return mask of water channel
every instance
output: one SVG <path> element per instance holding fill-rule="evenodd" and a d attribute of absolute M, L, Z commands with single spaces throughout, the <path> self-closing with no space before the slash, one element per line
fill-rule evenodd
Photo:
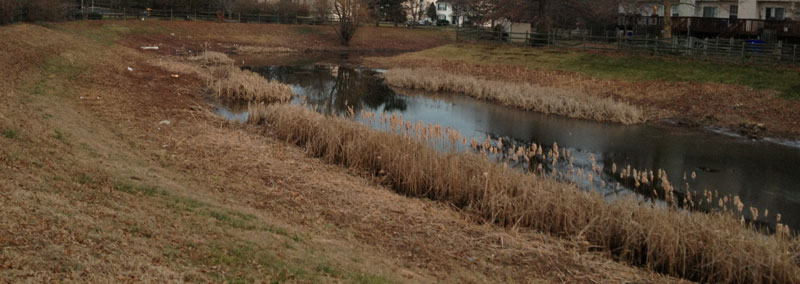
<path fill-rule="evenodd" d="M 398 113 L 407 121 L 437 124 L 457 130 L 468 138 L 483 141 L 489 136 L 496 145 L 498 137 L 504 141 L 504 146 L 537 144 L 549 147 L 557 142 L 560 149 L 569 151 L 575 167 L 589 172 L 594 164 L 597 170 L 593 179 L 581 178 L 574 174 L 567 178 L 566 172 L 572 169 L 565 162 L 555 166 L 558 178 L 571 181 L 588 190 L 595 190 L 607 195 L 632 194 L 636 189 L 633 183 L 620 178 L 618 171 L 612 171 L 613 164 L 622 169 L 628 166 L 635 169 L 653 171 L 664 170 L 678 193 L 685 192 L 687 185 L 695 201 L 705 200 L 704 191 L 713 192 L 712 201 L 694 205 L 700 210 L 722 210 L 717 204 L 721 198 L 739 196 L 744 204 L 743 217 L 751 220 L 750 206 L 759 209 L 758 223 L 776 225 L 778 212 L 782 215 L 781 222 L 796 231 L 800 225 L 800 148 L 763 141 L 756 141 L 722 135 L 713 132 L 647 124 L 630 126 L 573 119 L 518 110 L 456 94 L 443 94 L 391 88 L 382 82 L 379 71 L 317 65 L 275 67 L 248 67 L 267 78 L 289 84 L 298 96 L 293 103 L 305 102 L 316 107 L 319 112 L 345 114 L 352 106 L 358 120 L 362 110 L 376 112 Z M 220 106 L 216 112 L 231 119 L 246 120 L 246 108 Z M 764 209 L 769 209 L 769 216 L 764 216 Z"/>

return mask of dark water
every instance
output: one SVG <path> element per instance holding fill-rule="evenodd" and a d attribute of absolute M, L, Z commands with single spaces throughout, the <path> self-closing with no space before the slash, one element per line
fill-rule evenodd
<path fill-rule="evenodd" d="M 636 190 L 646 197 L 652 195 L 652 189 L 637 189 L 633 183 L 619 178 L 619 172 L 612 173 L 613 163 L 622 168 L 629 165 L 633 168 L 651 170 L 657 173 L 659 169 L 665 170 L 680 199 L 687 193 L 686 186 L 696 202 L 703 198 L 703 191 L 715 192 L 711 203 L 695 204 L 696 208 L 703 211 L 722 210 L 717 205 L 720 198 L 739 196 L 744 204 L 744 218 L 752 219 L 749 207 L 759 208 L 758 222 L 775 225 L 777 212 L 782 214 L 781 223 L 789 225 L 795 231 L 800 225 L 800 148 L 761 141 L 754 141 L 703 131 L 647 125 L 628 126 L 572 119 L 517 110 L 455 94 L 434 94 L 408 90 L 396 90 L 384 85 L 377 71 L 323 66 L 302 66 L 298 67 L 258 67 L 250 69 L 268 78 L 290 84 L 299 97 L 294 103 L 304 100 L 324 113 L 346 114 L 349 105 L 354 109 L 358 119 L 361 110 L 402 114 L 406 121 L 419 121 L 452 127 L 467 137 L 482 141 L 491 136 L 496 146 L 497 138 L 502 138 L 505 146 L 535 144 L 548 146 L 557 142 L 560 149 L 567 149 L 574 158 L 574 167 L 591 171 L 594 156 L 598 170 L 592 181 L 572 175 L 567 179 L 568 162 L 561 161 L 555 166 L 558 178 L 571 181 L 588 190 L 595 190 L 608 195 L 629 194 Z M 228 110 L 221 108 L 228 116 L 241 115 L 244 110 Z M 769 215 L 764 218 L 764 209 L 769 209 Z"/>

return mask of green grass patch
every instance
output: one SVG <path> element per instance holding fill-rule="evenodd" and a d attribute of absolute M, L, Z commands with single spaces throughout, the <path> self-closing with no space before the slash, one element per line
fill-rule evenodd
<path fill-rule="evenodd" d="M 351 277 L 352 283 L 367 284 L 386 284 L 397 283 L 382 276 L 370 274 L 358 274 Z"/>
<path fill-rule="evenodd" d="M 305 35 L 320 34 L 321 32 L 317 29 L 313 27 L 309 26 L 298 26 L 300 27 L 296 27 L 293 29 L 296 34 L 301 35 Z"/>
<path fill-rule="evenodd" d="M 10 139 L 15 139 L 19 138 L 19 133 L 17 130 L 8 128 L 10 129 L 4 129 L 2 133 L 3 137 Z"/>
<path fill-rule="evenodd" d="M 100 25 L 90 22 L 78 22 L 77 25 L 82 25 L 79 27 L 70 27 L 54 24 L 43 24 L 45 27 L 69 33 L 83 37 L 91 43 L 103 46 L 111 46 L 117 40 L 123 36 L 130 35 L 167 34 L 167 27 L 156 25 L 139 25 L 135 24 L 121 25 L 116 23 L 112 24 L 104 24 Z"/>
<path fill-rule="evenodd" d="M 158 188 L 153 186 L 137 185 L 133 185 L 125 183 L 118 183 L 115 185 L 115 189 L 122 192 L 130 194 L 140 194 L 148 196 L 154 196 L 159 192 Z M 162 195 L 166 192 L 162 191 Z"/>
<path fill-rule="evenodd" d="M 432 58 L 444 58 L 480 64 L 500 64 L 520 66 L 532 69 L 572 71 L 602 79 L 621 79 L 635 81 L 661 80 L 676 82 L 706 82 L 743 85 L 757 89 L 778 91 L 785 98 L 800 99 L 800 73 L 796 70 L 776 68 L 768 66 L 752 66 L 710 62 L 705 61 L 663 57 L 654 57 L 631 54 L 611 54 L 607 55 L 577 51 L 558 51 L 543 49 L 525 48 L 502 45 L 472 45 L 458 44 L 444 46 L 419 52 L 415 55 Z"/>
<path fill-rule="evenodd" d="M 226 209 L 218 208 L 210 204 L 190 198 L 172 195 L 165 192 L 161 195 L 165 196 L 168 206 L 178 211 L 183 211 L 192 212 L 199 215 L 211 217 L 226 226 L 233 228 L 247 230 L 255 230 L 268 232 L 286 237 L 296 242 L 301 242 L 304 238 L 297 234 L 291 234 L 284 228 L 277 226 L 260 222 L 256 216 Z"/>
<path fill-rule="evenodd" d="M 73 94 L 74 90 L 73 85 L 80 75 L 84 73 L 88 70 L 88 66 L 84 63 L 67 59 L 68 54 L 56 55 L 47 58 L 44 64 L 41 68 L 41 72 L 40 79 L 35 82 L 30 88 L 30 92 L 37 95 L 46 95 L 65 96 Z"/>
<path fill-rule="evenodd" d="M 201 245 L 192 250 L 190 258 L 193 263 L 197 265 L 216 268 L 205 273 L 210 277 L 217 281 L 231 283 L 263 283 L 266 278 L 271 283 L 279 283 L 292 282 L 302 279 L 308 279 L 315 278 L 308 271 L 297 265 L 288 264 L 273 254 L 270 250 L 262 248 L 253 243 L 242 241 L 238 242 L 219 242 Z M 163 253 L 166 258 L 181 258 L 183 252 L 173 247 L 167 247 Z"/>

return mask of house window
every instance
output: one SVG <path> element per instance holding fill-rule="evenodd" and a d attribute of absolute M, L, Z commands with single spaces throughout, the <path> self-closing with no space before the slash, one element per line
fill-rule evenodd
<path fill-rule="evenodd" d="M 708 18 L 712 18 L 716 17 L 717 13 L 717 7 L 703 7 L 703 17 Z"/>
<path fill-rule="evenodd" d="M 447 3 L 438 3 L 438 10 L 441 11 L 446 11 L 447 9 Z"/>
<path fill-rule="evenodd" d="M 778 7 L 768 7 L 770 8 L 766 8 L 765 18 L 768 20 L 784 20 L 784 12 L 785 12 L 784 8 Z"/>
<path fill-rule="evenodd" d="M 730 5 L 729 12 L 731 18 L 734 18 L 738 17 L 738 5 Z"/>
<path fill-rule="evenodd" d="M 679 11 L 679 7 L 677 5 L 673 5 L 671 8 L 671 13 L 672 17 L 679 17 L 680 15 Z"/>

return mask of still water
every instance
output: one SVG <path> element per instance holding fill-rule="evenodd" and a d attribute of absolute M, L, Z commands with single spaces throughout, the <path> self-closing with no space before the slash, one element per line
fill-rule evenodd
<path fill-rule="evenodd" d="M 711 132 L 650 125 L 629 126 L 574 119 L 517 110 L 455 94 L 442 94 L 390 88 L 381 81 L 379 71 L 317 65 L 283 67 L 253 67 L 247 68 L 267 78 L 289 84 L 298 96 L 294 103 L 304 101 L 325 113 L 346 114 L 349 106 L 354 108 L 357 120 L 362 111 L 397 113 L 407 121 L 437 124 L 457 130 L 467 137 L 482 141 L 491 136 L 495 146 L 499 137 L 503 140 L 504 147 L 535 144 L 549 146 L 557 142 L 560 149 L 566 149 L 574 159 L 574 167 L 590 170 L 595 159 L 598 176 L 591 181 L 573 175 L 567 179 L 565 173 L 571 169 L 564 161 L 555 167 L 561 178 L 573 182 L 585 189 L 598 191 L 607 195 L 632 194 L 636 189 L 634 185 L 619 178 L 619 172 L 612 173 L 613 165 L 657 172 L 660 168 L 666 172 L 680 199 L 684 199 L 687 186 L 695 201 L 704 200 L 703 191 L 715 192 L 710 202 L 694 206 L 701 210 L 722 210 L 717 204 L 720 198 L 727 196 L 739 196 L 746 207 L 743 212 L 745 219 L 752 219 L 749 207 L 759 208 L 758 222 L 775 225 L 777 213 L 782 214 L 781 223 L 789 225 L 794 230 L 800 228 L 800 148 L 760 141 L 755 141 L 726 136 Z M 220 106 L 217 113 L 233 119 L 246 120 L 246 110 Z M 769 209 L 769 215 L 764 218 L 764 209 Z M 643 195 L 647 196 L 651 189 L 647 189 Z"/>

